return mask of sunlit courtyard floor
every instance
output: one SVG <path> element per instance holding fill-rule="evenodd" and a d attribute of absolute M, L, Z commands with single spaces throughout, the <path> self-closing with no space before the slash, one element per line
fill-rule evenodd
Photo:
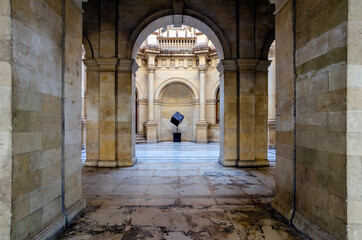
<path fill-rule="evenodd" d="M 83 194 L 87 201 L 87 210 L 73 224 L 60 235 L 58 239 L 169 239 L 174 240 L 203 239 L 304 239 L 270 207 L 271 200 L 274 195 L 275 183 L 274 167 L 254 168 L 227 168 L 220 165 L 217 160 L 219 155 L 219 144 L 173 143 L 137 144 L 136 149 L 138 161 L 135 166 L 127 168 L 83 168 Z"/>

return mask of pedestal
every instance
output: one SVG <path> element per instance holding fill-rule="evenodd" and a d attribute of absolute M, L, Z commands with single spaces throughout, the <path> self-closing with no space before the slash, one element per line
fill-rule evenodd
<path fill-rule="evenodd" d="M 181 142 L 181 133 L 173 133 L 173 142 Z"/>
<path fill-rule="evenodd" d="M 208 141 L 207 131 L 208 125 L 206 122 L 200 122 L 196 124 L 196 142 L 199 143 L 207 143 Z"/>
<path fill-rule="evenodd" d="M 146 135 L 147 143 L 157 143 L 157 128 L 158 124 L 155 122 L 147 122 L 145 125 L 146 131 Z"/>

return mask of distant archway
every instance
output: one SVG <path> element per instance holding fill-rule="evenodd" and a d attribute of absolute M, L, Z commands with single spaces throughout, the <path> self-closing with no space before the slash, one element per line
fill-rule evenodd
<path fill-rule="evenodd" d="M 186 25 L 197 29 L 204 33 L 213 43 L 218 53 L 220 61 L 221 60 L 225 59 L 225 52 L 230 56 L 230 51 L 228 45 L 227 47 L 227 42 L 221 34 L 221 30 L 218 36 L 212 29 L 219 29 L 215 24 L 210 21 L 210 24 L 213 24 L 212 28 L 203 22 L 196 18 L 191 16 L 185 15 L 180 15 L 182 19 L 182 25 Z M 179 15 L 170 15 L 164 16 L 156 19 L 149 24 L 145 23 L 149 21 L 147 18 L 132 35 L 128 45 L 133 44 L 132 50 L 131 58 L 134 59 L 136 58 L 138 51 L 141 46 L 143 42 L 151 33 L 160 28 L 174 23 L 174 18 Z M 153 14 L 150 18 L 154 18 Z M 220 39 L 224 39 L 221 43 Z"/>

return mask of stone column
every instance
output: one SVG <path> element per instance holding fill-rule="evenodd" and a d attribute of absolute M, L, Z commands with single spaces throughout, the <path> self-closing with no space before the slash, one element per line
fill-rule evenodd
<path fill-rule="evenodd" d="M 238 83 L 237 79 L 238 75 L 237 69 L 237 65 L 235 60 L 222 60 L 219 64 L 217 68 L 220 74 L 220 153 L 219 162 L 224 166 L 236 166 L 238 158 L 238 107 Z"/>
<path fill-rule="evenodd" d="M 117 113 L 116 117 L 117 129 L 117 166 L 123 167 L 128 166 L 132 166 L 136 163 L 135 152 L 135 103 L 135 74 L 138 68 L 137 64 L 134 60 L 130 59 L 119 59 L 118 65 L 117 84 Z"/>
<path fill-rule="evenodd" d="M 208 125 L 206 121 L 206 115 L 205 111 L 206 105 L 206 72 L 206 60 L 207 52 L 202 51 L 201 54 L 197 51 L 197 55 L 199 59 L 199 79 L 200 103 L 199 120 L 197 124 L 196 122 L 196 139 L 197 143 L 206 143 L 208 142 L 208 138 L 207 131 Z"/>
<path fill-rule="evenodd" d="M 154 83 L 155 69 L 156 71 L 155 64 L 155 58 L 157 54 L 157 52 L 151 51 L 147 51 L 146 49 L 146 55 L 148 59 L 148 120 L 145 125 L 146 129 L 146 134 L 147 142 L 150 143 L 156 143 L 157 141 L 157 124 L 155 120 L 154 113 Z"/>
<path fill-rule="evenodd" d="M 153 122 L 154 122 L 154 80 L 155 68 L 153 67 L 148 67 L 148 121 Z"/>
<path fill-rule="evenodd" d="M 115 94 L 116 72 L 117 58 L 98 58 L 96 60 L 99 65 L 99 77 L 100 75 L 99 86 L 100 91 L 99 96 L 99 115 L 100 119 L 99 124 L 100 157 L 98 164 L 99 167 L 117 167 L 116 158 L 116 116 L 115 118 L 116 110 L 116 98 Z"/>
<path fill-rule="evenodd" d="M 254 138 L 255 158 L 256 166 L 262 166 L 269 165 L 269 162 L 267 158 L 268 146 L 268 68 L 270 65 L 270 61 L 264 60 L 266 61 L 259 61 L 256 67 L 254 92 L 255 96 L 255 113 Z"/>
<path fill-rule="evenodd" d="M 84 59 L 83 61 L 86 68 L 87 89 L 86 96 L 86 130 L 87 134 L 86 141 L 86 157 L 85 166 L 98 166 L 98 162 L 100 158 L 99 139 L 99 66 L 95 59 Z"/>

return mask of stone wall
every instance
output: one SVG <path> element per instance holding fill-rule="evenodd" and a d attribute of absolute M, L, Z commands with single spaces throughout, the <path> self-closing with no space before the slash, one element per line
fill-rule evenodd
<path fill-rule="evenodd" d="M 360 148 L 358 144 L 361 140 L 359 115 L 361 102 L 360 79 L 360 40 L 360 20 L 361 4 L 353 1 L 308 1 L 297 1 L 293 7 L 293 1 L 276 1 L 276 38 L 277 96 L 277 164 L 276 196 L 272 205 L 287 218 L 292 218 L 293 223 L 298 229 L 314 239 L 357 239 L 361 229 L 359 217 L 360 213 L 361 189 L 357 183 L 361 181 Z M 295 191 L 295 212 L 293 212 L 293 158 L 295 162 L 296 176 Z M 295 126 L 293 114 L 293 96 L 295 96 Z M 294 149 L 297 155 L 293 156 Z"/>
<path fill-rule="evenodd" d="M 348 13 L 347 57 L 347 83 L 344 85 L 347 89 L 347 111 L 346 115 L 347 147 L 347 216 L 347 235 L 348 239 L 359 239 L 362 235 L 362 189 L 361 185 L 362 181 L 362 149 L 361 145 L 362 139 L 362 58 L 362 23 L 362 2 L 358 0 L 349 0 Z"/>
<path fill-rule="evenodd" d="M 5 105 L 11 108 L 12 114 L 6 115 L 12 118 L 12 126 L 11 140 L 12 144 L 12 152 L 7 155 L 12 157 L 12 164 L 6 163 L 13 168 L 4 171 L 12 175 L 11 190 L 11 207 L 7 204 L 5 210 L 11 210 L 11 239 L 23 239 L 35 233 L 37 237 L 49 237 L 65 226 L 67 220 L 71 221 L 85 206 L 81 199 L 80 143 L 81 81 L 80 76 L 81 44 L 82 31 L 80 3 L 69 0 L 63 2 L 45 1 L 23 1 L 13 0 L 11 4 L 12 19 L 2 17 L 8 24 L 12 24 L 12 54 L 7 60 L 12 62 L 12 75 L 8 64 L 1 65 L 6 71 L 1 70 L 1 75 L 7 73 L 6 77 L 1 77 L 2 86 L 12 91 L 12 102 Z M 3 228 L 2 223 L 0 233 L 1 239 L 9 239 L 9 231 Z M 10 8 L 5 6 L 7 2 L 2 1 L 1 14 L 5 15 Z M 2 21 L 1 30 L 6 29 Z M 0 222 L 9 223 L 10 219 Z M 62 19 L 65 12 L 65 24 Z M 6 55 L 1 52 L 1 58 Z M 1 41 L 2 45 L 8 41 Z M 11 76 L 11 81 L 6 81 Z M 8 45 L 6 49 L 11 49 Z"/>
<path fill-rule="evenodd" d="M 344 239 L 346 235 L 346 122 L 346 83 L 347 39 L 347 11 L 348 1 L 340 1 L 332 2 L 306 0 L 296 3 L 296 54 L 295 64 L 296 70 L 296 174 L 296 226 L 305 229 L 305 224 L 301 222 L 304 217 L 316 224 L 323 230 L 337 239 Z"/>
<path fill-rule="evenodd" d="M 12 162 L 11 152 L 12 146 L 12 141 L 11 137 L 12 131 L 11 106 L 12 96 L 12 73 L 11 64 L 12 60 L 11 43 L 12 38 L 10 0 L 5 0 L 0 2 L 0 94 L 1 98 L 0 105 L 0 170 L 0 217 L 0 239 L 10 239 L 11 223 L 11 207 L 12 209 L 11 196 Z"/>
<path fill-rule="evenodd" d="M 293 98 L 294 88 L 293 83 L 294 79 L 293 70 L 293 21 L 292 1 L 289 1 L 276 16 L 275 21 L 276 27 L 275 31 L 276 39 L 276 88 L 276 100 L 277 104 L 276 115 L 276 160 L 276 193 L 273 202 L 273 207 L 279 211 L 284 217 L 289 218 L 291 213 L 293 201 L 293 162 L 294 140 L 294 113 L 293 109 L 294 103 Z"/>

